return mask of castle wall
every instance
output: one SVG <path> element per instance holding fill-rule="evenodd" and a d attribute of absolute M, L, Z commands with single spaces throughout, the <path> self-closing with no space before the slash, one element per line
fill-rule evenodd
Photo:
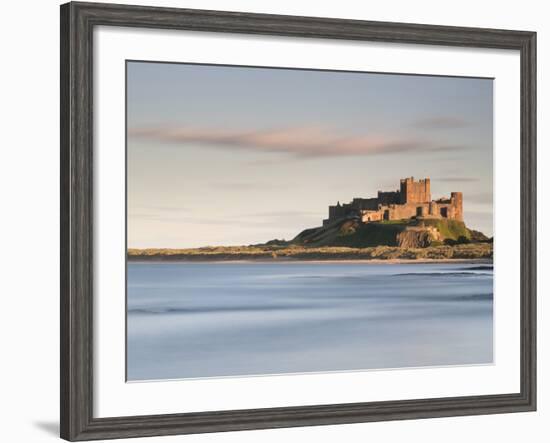
<path fill-rule="evenodd" d="M 332 219 L 346 216 L 349 213 L 350 209 L 350 205 L 348 204 L 341 205 L 338 203 L 338 204 L 333 206 L 329 206 L 329 219 Z"/>
<path fill-rule="evenodd" d="M 397 205 L 391 205 L 389 208 L 389 220 L 395 220 L 406 219 L 418 216 L 425 216 L 429 215 L 429 211 L 430 203 L 408 203 L 407 204 Z"/>
<path fill-rule="evenodd" d="M 377 210 L 379 205 L 379 201 L 378 198 L 370 198 L 366 199 L 362 198 L 354 198 L 352 202 L 351 201 L 351 206 L 353 209 L 360 210 Z"/>
<path fill-rule="evenodd" d="M 379 221 L 383 220 L 383 211 L 377 210 L 375 211 L 362 211 L 361 216 L 361 221 L 365 223 L 375 221 Z"/>
<path fill-rule="evenodd" d="M 378 191 L 377 202 L 381 205 L 399 204 L 401 201 L 401 195 L 400 191 L 390 191 L 388 192 Z"/>
<path fill-rule="evenodd" d="M 377 211 L 361 211 L 361 218 L 363 222 L 387 220 L 400 220 L 420 216 L 420 217 L 429 216 L 430 207 L 430 203 L 415 204 L 409 203 L 410 204 L 399 205 L 401 204 L 381 205 Z"/>

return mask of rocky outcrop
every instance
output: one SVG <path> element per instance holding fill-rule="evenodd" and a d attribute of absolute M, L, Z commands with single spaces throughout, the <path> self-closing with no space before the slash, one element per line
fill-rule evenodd
<path fill-rule="evenodd" d="M 441 241 L 441 236 L 438 230 L 433 227 L 407 227 L 405 230 L 397 234 L 397 245 L 402 248 L 421 248 L 428 247 L 434 241 Z"/>

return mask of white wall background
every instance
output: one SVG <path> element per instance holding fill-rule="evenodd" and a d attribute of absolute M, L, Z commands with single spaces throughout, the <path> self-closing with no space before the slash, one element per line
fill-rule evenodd
<path fill-rule="evenodd" d="M 0 357 L 0 411 L 1 417 L 0 440 L 8 442 L 31 442 L 56 441 L 58 432 L 58 323 L 58 285 L 59 265 L 58 261 L 59 123 L 59 2 L 51 0 L 28 0 L 24 2 L 6 2 L 2 7 L 0 87 L 0 249 Z M 305 441 L 328 441 L 441 442 L 487 441 L 512 442 L 524 440 L 539 442 L 547 441 L 550 430 L 550 388 L 546 375 L 550 365 L 550 349 L 545 338 L 550 333 L 550 302 L 545 299 L 550 283 L 543 270 L 550 265 L 549 234 L 540 227 L 550 225 L 550 199 L 542 197 L 545 191 L 550 192 L 550 177 L 544 170 L 550 166 L 550 136 L 545 127 L 550 118 L 550 91 L 545 78 L 550 74 L 550 16 L 545 2 L 532 0 L 518 2 L 466 0 L 451 3 L 432 0 L 390 0 L 383 2 L 282 0 L 263 2 L 250 0 L 130 1 L 118 0 L 123 3 L 361 19 L 532 30 L 538 32 L 539 216 L 539 411 L 531 413 L 333 426 L 155 438 L 142 441 L 202 443 Z"/>

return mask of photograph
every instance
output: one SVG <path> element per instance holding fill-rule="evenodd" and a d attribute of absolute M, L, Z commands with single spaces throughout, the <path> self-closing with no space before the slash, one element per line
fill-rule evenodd
<path fill-rule="evenodd" d="M 271 67 L 126 60 L 126 377 L 128 382 L 219 377 L 238 377 L 482 365 L 494 364 L 493 217 L 493 78 L 426 75 Z"/>
<path fill-rule="evenodd" d="M 29 176 L 13 166 L 13 184 L 29 187 L 29 197 L 20 200 L 33 211 L 10 218 L 32 235 L 47 206 L 59 214 L 59 273 L 52 272 L 38 260 L 43 277 L 29 271 L 28 250 L 11 230 L 5 231 L 23 255 L 5 257 L 24 265 L 16 287 L 32 282 L 41 301 L 44 277 L 60 279 L 58 311 L 54 314 L 22 297 L 26 308 L 6 310 L 31 315 L 30 324 L 41 324 L 37 316 L 56 326 L 58 354 L 37 343 L 46 327 L 18 350 L 31 349 L 25 381 L 35 392 L 39 384 L 57 389 L 59 416 L 58 436 L 68 441 L 83 441 L 210 434 L 206 439 L 279 441 L 283 432 L 289 441 L 350 441 L 368 435 L 376 440 L 401 441 L 444 434 L 462 442 L 480 437 L 519 442 L 542 423 L 537 408 L 538 333 L 544 325 L 536 311 L 540 252 L 536 235 L 545 209 L 538 210 L 537 133 L 537 59 L 544 36 L 541 16 L 522 4 L 510 14 L 498 14 L 497 4 L 476 5 L 475 18 L 466 7 L 447 12 L 430 5 L 398 8 L 382 3 L 328 9 L 313 1 L 305 5 L 282 1 L 252 9 L 235 3 L 162 5 L 68 2 L 58 8 L 59 25 L 47 45 L 34 37 L 31 53 L 39 54 L 16 75 L 34 74 L 42 56 L 54 60 L 42 46 L 59 50 L 59 63 L 50 69 L 60 88 L 41 87 L 44 94 L 58 93 L 59 114 L 50 109 L 14 133 L 41 156 L 46 147 L 43 126 L 60 140 L 55 167 L 26 149 L 15 149 L 32 169 Z M 21 179 L 59 168 L 57 206 L 36 196 L 44 187 Z M 36 361 L 44 363 L 43 352 L 55 363 L 55 384 L 51 372 L 36 378 Z M 19 87 L 12 113 L 24 115 Z M 33 251 L 55 250 L 33 242 Z"/>

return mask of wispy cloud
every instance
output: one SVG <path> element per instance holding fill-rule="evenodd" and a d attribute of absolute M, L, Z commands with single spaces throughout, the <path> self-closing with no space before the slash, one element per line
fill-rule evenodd
<path fill-rule="evenodd" d="M 462 118 L 449 116 L 440 116 L 438 117 L 433 117 L 416 120 L 413 124 L 415 126 L 422 129 L 431 129 L 435 130 L 446 129 L 456 129 L 465 127 L 469 126 L 469 122 Z"/>
<path fill-rule="evenodd" d="M 378 154 L 399 153 L 410 151 L 419 152 L 456 150 L 457 146 L 440 146 L 426 140 L 383 134 L 353 135 L 345 135 L 317 127 L 299 127 L 265 131 L 252 130 L 246 131 L 237 131 L 196 128 L 137 128 L 129 130 L 129 138 L 144 138 L 164 142 L 180 144 L 187 143 L 205 143 L 221 147 L 253 150 L 257 152 L 285 153 L 300 157 L 355 156 L 361 156 Z"/>
<path fill-rule="evenodd" d="M 479 181 L 479 178 L 469 177 L 454 177 L 450 176 L 452 177 L 436 177 L 432 179 L 435 183 L 435 181 L 439 182 L 458 183 L 470 183 Z"/>

